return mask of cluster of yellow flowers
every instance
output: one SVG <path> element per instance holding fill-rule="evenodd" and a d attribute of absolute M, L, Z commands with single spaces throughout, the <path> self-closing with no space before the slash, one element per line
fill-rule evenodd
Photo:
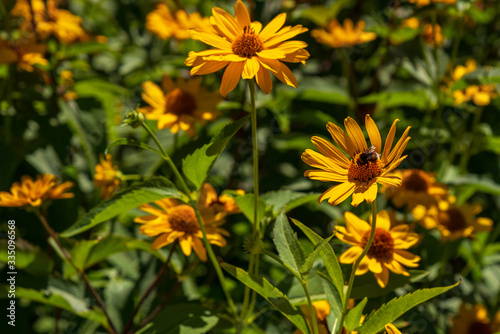
<path fill-rule="evenodd" d="M 437 182 L 434 175 L 417 169 L 412 170 L 404 170 L 400 172 L 402 182 L 400 188 L 388 188 L 385 193 L 395 206 L 399 208 L 406 205 L 411 211 L 415 219 L 424 227 L 428 229 L 432 229 L 436 228 L 441 232 L 441 236 L 443 241 L 453 240 L 470 236 L 474 232 L 478 232 L 490 230 L 493 223 L 491 219 L 483 217 L 475 217 L 481 212 L 482 208 L 479 204 L 466 204 L 457 205 L 455 197 L 449 194 L 447 187 Z"/>
<path fill-rule="evenodd" d="M 498 93 L 496 91 L 495 85 L 489 84 L 483 84 L 481 85 L 471 85 L 466 88 L 461 90 L 457 90 L 453 91 L 452 95 L 454 99 L 454 105 L 460 105 L 464 103 L 472 100 L 477 106 L 485 106 L 490 104 L 491 100 L 498 97 Z M 452 81 L 450 81 L 451 86 L 455 82 L 459 80 L 464 76 L 476 70 L 477 68 L 477 63 L 472 59 L 468 59 L 465 65 L 460 65 L 456 66 L 451 75 Z"/>

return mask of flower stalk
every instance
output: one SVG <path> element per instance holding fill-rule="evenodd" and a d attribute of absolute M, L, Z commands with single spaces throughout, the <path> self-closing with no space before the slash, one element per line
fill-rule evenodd
<path fill-rule="evenodd" d="M 361 262 L 368 252 L 373 241 L 375 235 L 377 215 L 377 208 L 376 199 L 372 203 L 372 221 L 370 235 L 366 245 L 363 251 L 353 265 L 349 280 L 348 287 L 345 297 L 344 302 L 341 320 L 340 321 L 340 326 L 336 334 L 342 334 L 344 326 L 344 323 L 348 308 L 348 304 L 352 290 L 356 271 L 359 266 Z"/>

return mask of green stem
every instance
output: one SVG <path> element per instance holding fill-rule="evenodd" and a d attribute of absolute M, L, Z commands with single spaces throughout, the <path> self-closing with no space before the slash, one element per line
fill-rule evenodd
<path fill-rule="evenodd" d="M 307 298 L 309 309 L 309 310 L 311 317 L 311 321 L 313 325 L 313 332 L 314 334 L 318 334 L 320 333 L 318 329 L 317 318 L 315 315 L 314 309 L 308 287 L 307 282 L 307 277 L 306 280 L 302 280 L 301 283 Z"/>
<path fill-rule="evenodd" d="M 464 153 L 461 158 L 459 169 L 462 172 L 466 172 L 471 153 L 473 146 L 473 141 L 477 131 L 477 127 L 479 126 L 482 115 L 483 109 L 483 107 L 478 107 L 475 113 L 474 114 L 474 118 L 472 126 L 470 132 L 470 139 L 468 143 L 468 147 L 464 152 Z"/>
<path fill-rule="evenodd" d="M 203 241 L 209 257 L 214 267 L 232 314 L 236 316 L 237 314 L 236 308 L 232 298 L 226 285 L 225 278 L 220 265 L 216 257 L 212 247 L 208 240 L 204 224 L 197 205 L 197 201 L 193 198 L 189 189 L 184 179 L 168 154 L 164 149 L 151 129 L 143 121 L 142 125 L 153 139 L 162 153 L 162 157 L 169 165 L 178 181 L 179 181 L 183 191 L 188 196 L 190 205 L 194 210 L 198 221 L 199 227 L 203 236 Z"/>
<path fill-rule="evenodd" d="M 344 302 L 342 315 L 339 329 L 337 333 L 342 334 L 344 326 L 344 322 L 347 312 L 349 299 L 352 291 L 355 274 L 358 267 L 362 260 L 368 252 L 374 238 L 376 228 L 377 212 L 377 208 L 376 199 L 372 203 L 372 223 L 370 235 L 367 243 L 363 251 L 354 264 L 351 272 L 347 291 Z"/>

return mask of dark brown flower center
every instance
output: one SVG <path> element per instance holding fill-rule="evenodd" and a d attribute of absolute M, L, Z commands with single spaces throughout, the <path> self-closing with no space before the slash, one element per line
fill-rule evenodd
<path fill-rule="evenodd" d="M 186 114 L 192 114 L 194 110 L 196 110 L 197 106 L 195 98 L 188 92 L 181 89 L 177 88 L 169 92 L 166 96 L 166 111 L 177 115 Z"/>
<path fill-rule="evenodd" d="M 422 177 L 422 175 L 417 171 L 412 171 L 410 175 L 407 177 L 403 179 L 403 187 L 409 190 L 411 190 L 417 192 L 427 192 L 428 188 L 428 183 L 426 179 Z"/>
<path fill-rule="evenodd" d="M 365 152 L 357 153 L 352 157 L 348 171 L 349 178 L 356 180 L 364 182 L 368 182 L 382 173 L 383 169 L 383 165 L 380 159 L 380 155 L 375 151 L 375 147 L 371 146 L 373 147 L 368 148 Z"/>
<path fill-rule="evenodd" d="M 449 209 L 443 213 L 441 220 L 441 224 L 445 226 L 448 230 L 452 232 L 462 230 L 466 228 L 468 224 L 465 218 L 461 212 L 461 211 L 455 208 L 451 208 Z"/>
<path fill-rule="evenodd" d="M 371 245 L 367 254 L 372 257 L 379 259 L 391 259 L 393 255 L 394 251 L 394 241 L 392 237 L 389 232 L 385 230 L 380 228 L 376 228 L 373 241 Z M 370 233 L 372 231 L 367 231 L 362 238 L 363 247 L 365 247 L 368 242 Z"/>
<path fill-rule="evenodd" d="M 232 46 L 232 51 L 237 55 L 241 57 L 252 58 L 250 57 L 256 56 L 257 53 L 263 50 L 263 44 L 259 36 L 255 32 L 254 30 L 247 26 L 244 30 L 243 34 L 238 37 L 233 41 Z"/>
<path fill-rule="evenodd" d="M 196 215 L 193 208 L 187 205 L 183 204 L 175 207 L 170 210 L 168 214 L 168 221 L 173 229 L 177 231 L 181 231 L 187 234 L 194 234 L 199 231 L 199 226 L 197 220 Z"/>
<path fill-rule="evenodd" d="M 470 325 L 467 333 L 470 334 L 493 334 L 493 331 L 490 324 L 486 323 L 479 322 L 475 322 Z"/>

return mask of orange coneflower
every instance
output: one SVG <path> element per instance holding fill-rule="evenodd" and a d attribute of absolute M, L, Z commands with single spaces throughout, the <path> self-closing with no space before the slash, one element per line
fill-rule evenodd
<path fill-rule="evenodd" d="M 150 106 L 139 108 L 138 111 L 144 114 L 147 119 L 158 121 L 157 125 L 159 129 L 169 128 L 172 133 L 176 133 L 181 129 L 186 132 L 189 136 L 194 137 L 196 133 L 195 123 L 203 124 L 207 121 L 212 121 L 218 118 L 221 113 L 215 108 L 221 100 L 220 96 L 216 93 L 209 92 L 204 87 L 200 85 L 200 78 L 195 78 L 188 80 L 182 78 L 178 78 L 175 83 L 169 76 L 164 76 L 161 88 L 152 82 L 148 81 L 142 84 L 143 91 L 142 98 Z"/>
<path fill-rule="evenodd" d="M 401 156 L 410 138 L 408 134 L 410 127 L 407 128 L 391 152 L 396 129 L 397 118 L 393 123 L 386 139 L 383 151 L 381 138 L 378 128 L 370 116 L 366 114 L 365 123 L 372 147 L 368 148 L 362 131 L 357 123 L 350 117 L 346 118 L 344 122 L 347 134 L 339 127 L 332 123 L 327 123 L 327 128 L 331 135 L 342 151 L 327 141 L 317 136 L 312 137 L 312 142 L 321 153 L 308 149 L 302 154 L 302 160 L 307 164 L 317 169 L 307 171 L 303 174 L 311 179 L 329 182 L 336 182 L 340 183 L 325 191 L 319 198 L 319 203 L 327 198 L 330 205 L 337 205 L 352 195 L 352 205 L 356 206 L 365 200 L 370 204 L 374 201 L 378 192 L 378 183 L 387 186 L 400 186 L 401 178 L 390 173 L 407 157 Z"/>
<path fill-rule="evenodd" d="M 269 72 L 273 73 L 279 80 L 293 87 L 297 88 L 297 80 L 291 71 L 283 62 L 304 62 L 310 55 L 304 48 L 308 45 L 301 41 L 286 41 L 295 36 L 308 30 L 300 25 L 283 27 L 286 19 L 286 13 L 280 14 L 263 29 L 260 22 L 251 22 L 248 10 L 242 2 L 238 0 L 235 5 L 235 18 L 221 8 L 213 8 L 211 20 L 213 27 L 218 33 L 211 32 L 207 30 L 195 29 L 191 31 L 193 38 L 217 48 L 199 52 L 190 52 L 184 64 L 194 67 L 190 70 L 192 75 L 201 75 L 215 72 L 227 66 L 223 76 L 220 88 L 220 94 L 224 97 L 235 88 L 240 79 L 251 79 L 256 78 L 257 83 L 264 93 L 268 94 L 272 89 L 272 82 Z"/>
<path fill-rule="evenodd" d="M 74 185 L 72 182 L 67 182 L 57 185 L 57 179 L 54 175 L 48 174 L 38 175 L 35 181 L 31 176 L 23 176 L 20 183 L 16 181 L 11 187 L 10 192 L 0 192 L 0 206 L 7 207 L 21 207 L 25 206 L 38 207 L 47 201 L 57 199 L 71 198 L 75 196 L 73 193 L 67 193 L 66 191 Z"/>
<path fill-rule="evenodd" d="M 405 224 L 401 224 L 391 227 L 392 223 L 391 218 L 387 211 L 383 210 L 377 214 L 377 222 L 373 241 L 366 255 L 361 261 L 354 275 L 362 275 L 370 271 L 373 273 L 379 285 L 383 288 L 386 286 L 389 280 L 389 270 L 398 275 L 410 276 L 403 266 L 410 267 L 418 267 L 419 257 L 405 250 L 416 244 L 419 240 L 419 234 L 409 232 L 409 226 Z M 337 237 L 344 242 L 354 246 L 351 247 L 338 258 L 341 263 L 351 264 L 355 262 L 361 254 L 366 246 L 371 232 L 371 227 L 367 222 L 360 219 L 355 215 L 347 211 L 344 215 L 346 227 L 337 227 Z"/>

